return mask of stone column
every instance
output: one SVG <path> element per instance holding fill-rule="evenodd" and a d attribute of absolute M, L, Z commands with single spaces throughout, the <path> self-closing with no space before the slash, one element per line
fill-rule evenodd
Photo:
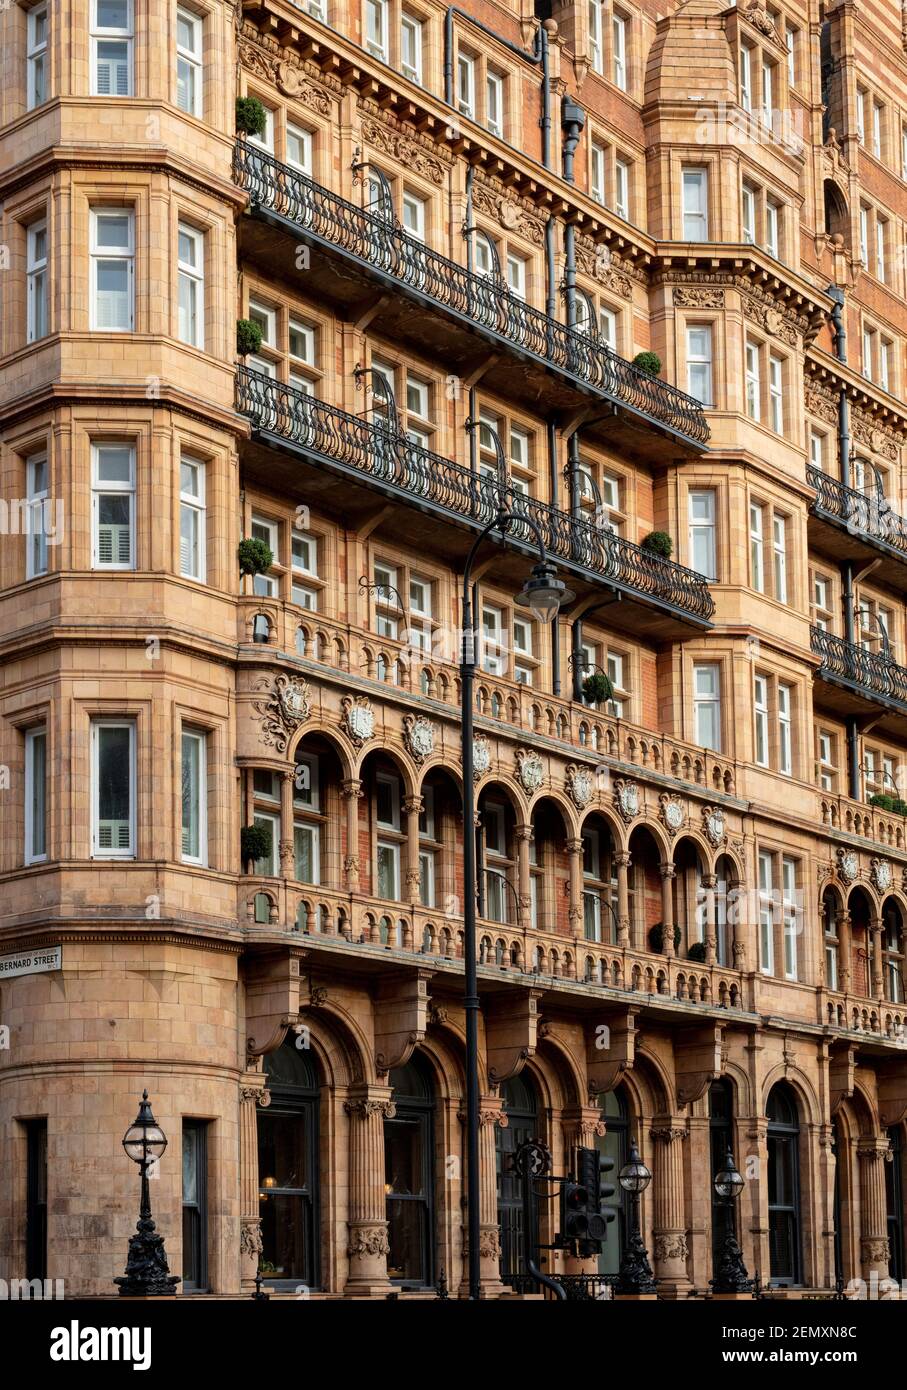
<path fill-rule="evenodd" d="M 387 1272 L 388 1243 L 385 1186 L 384 1119 L 393 1117 L 395 1110 L 391 1087 L 365 1083 L 351 1090 L 350 1097 L 343 1105 L 349 1120 L 349 1184 L 348 1239 L 349 1272 L 344 1291 L 347 1296 L 367 1297 L 386 1294 L 390 1288 Z"/>
<path fill-rule="evenodd" d="M 882 919 L 878 917 L 873 917 L 870 922 L 871 944 L 871 987 L 872 997 L 881 1002 L 884 995 L 883 957 L 882 942 Z"/>
<path fill-rule="evenodd" d="M 281 773 L 281 828 L 279 844 L 279 857 L 281 877 L 285 879 L 295 879 L 294 807 L 295 767 Z"/>
<path fill-rule="evenodd" d="M 406 900 L 413 904 L 421 904 L 419 857 L 419 818 L 425 804 L 421 796 L 406 797 L 403 804 L 406 817 L 406 868 L 405 872 Z"/>
<path fill-rule="evenodd" d="M 840 987 L 842 992 L 849 993 L 851 988 L 852 974 L 852 948 L 851 919 L 848 910 L 843 910 L 837 918 L 839 945 L 839 965 Z"/>
<path fill-rule="evenodd" d="M 346 889 L 351 893 L 358 893 L 360 889 L 359 826 L 359 813 L 358 804 L 363 795 L 362 781 L 355 779 L 347 779 L 342 782 L 340 792 L 346 808 L 346 854 L 343 861 Z"/>
<path fill-rule="evenodd" d="M 566 847 L 569 858 L 569 910 L 568 914 L 571 933 L 576 940 L 582 939 L 584 930 L 583 895 L 583 879 L 582 875 L 583 857 L 583 842 L 581 838 L 567 840 Z"/>
<path fill-rule="evenodd" d="M 531 925 L 531 873 L 529 853 L 534 831 L 531 824 L 522 823 L 515 826 L 514 832 L 517 846 L 517 892 L 519 915 L 519 925 L 525 932 Z"/>
<path fill-rule="evenodd" d="M 717 881 L 717 875 L 702 875 L 701 882 L 705 895 L 705 928 L 706 962 L 707 966 L 715 966 L 717 959 L 717 948 L 716 905 L 715 892 Z"/>
<path fill-rule="evenodd" d="M 662 881 L 662 919 L 664 930 L 664 954 L 666 958 L 673 958 L 675 954 L 674 941 L 673 883 L 676 871 L 673 863 L 662 862 L 659 867 Z"/>
<path fill-rule="evenodd" d="M 507 1128 L 507 1117 L 502 1108 L 499 1096 L 480 1096 L 480 1127 L 479 1141 L 480 1149 L 480 1281 L 484 1296 L 494 1296 L 503 1290 L 500 1272 L 501 1244 L 497 1205 L 496 1147 L 495 1126 Z M 468 1254 L 468 1234 L 464 1225 L 464 1257 Z M 464 1258 L 464 1277 L 466 1272 L 466 1263 Z"/>
<path fill-rule="evenodd" d="M 243 1073 L 240 1085 L 239 1130 L 240 1155 L 240 1285 L 243 1290 L 253 1290 L 262 1249 L 262 1240 L 260 1227 L 257 1118 L 257 1106 L 267 1107 L 271 1099 L 266 1089 L 266 1075 L 264 1071 L 249 1070 Z"/>
<path fill-rule="evenodd" d="M 684 1296 L 690 1285 L 686 1264 L 688 1252 L 687 1228 L 684 1199 L 683 1142 L 687 1136 L 686 1128 L 670 1119 L 666 1125 L 653 1128 L 650 1134 L 656 1147 L 653 1162 L 653 1224 L 655 1271 L 661 1296 L 675 1297 Z"/>
<path fill-rule="evenodd" d="M 860 1242 L 862 1277 L 868 1282 L 874 1272 L 879 1280 L 888 1278 L 889 1246 L 887 1230 L 887 1205 L 884 1164 L 889 1147 L 887 1137 L 861 1141 L 857 1149 L 859 1164 L 860 1186 L 861 1238 Z"/>
<path fill-rule="evenodd" d="M 617 880 L 617 911 L 618 945 L 622 947 L 630 946 L 629 872 L 629 868 L 631 864 L 631 855 L 627 852 L 616 852 L 613 857 L 613 863 L 616 870 Z"/>

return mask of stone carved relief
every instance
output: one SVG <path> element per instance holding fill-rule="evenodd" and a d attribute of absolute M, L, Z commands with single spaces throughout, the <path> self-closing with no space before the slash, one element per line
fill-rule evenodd
<path fill-rule="evenodd" d="M 473 202 L 475 210 L 495 220 L 508 231 L 515 231 L 537 246 L 544 244 L 544 219 L 540 217 L 534 205 L 527 200 L 517 198 L 507 192 L 500 183 L 478 177 L 473 188 Z"/>
<path fill-rule="evenodd" d="M 692 286 L 674 286 L 672 296 L 675 307 L 686 307 L 700 309 L 723 309 L 725 304 L 725 291 L 720 288 Z"/>
<path fill-rule="evenodd" d="M 859 859 L 856 852 L 841 847 L 837 849 L 836 858 L 837 873 L 843 882 L 848 883 L 853 882 L 859 875 Z"/>
<path fill-rule="evenodd" d="M 640 790 L 637 783 L 617 779 L 614 784 L 617 808 L 622 818 L 629 823 L 639 814 L 641 806 Z"/>
<path fill-rule="evenodd" d="M 829 424 L 837 425 L 838 415 L 838 404 L 837 395 L 828 387 L 822 383 L 806 381 L 804 388 L 804 403 L 807 412 Z"/>
<path fill-rule="evenodd" d="M 664 1232 L 655 1235 L 655 1255 L 656 1261 L 661 1262 L 678 1259 L 686 1259 L 688 1255 L 688 1245 L 686 1232 Z"/>
<path fill-rule="evenodd" d="M 273 746 L 278 753 L 286 752 L 291 735 L 310 717 L 311 707 L 307 681 L 280 674 L 271 682 L 270 678 L 264 678 L 255 684 L 254 689 L 262 691 L 270 691 L 269 699 L 253 701 L 253 707 L 260 718 L 261 740 L 265 745 Z"/>
<path fill-rule="evenodd" d="M 408 750 L 416 763 L 420 764 L 434 752 L 434 727 L 429 720 L 422 716 L 406 715 L 403 721 L 404 731 L 404 741 Z"/>
<path fill-rule="evenodd" d="M 659 814 L 664 825 L 672 836 L 676 834 L 683 824 L 686 817 L 684 803 L 677 797 L 664 793 L 659 798 L 660 809 Z"/>
<path fill-rule="evenodd" d="M 350 1258 L 360 1258 L 386 1256 L 390 1253 L 390 1249 L 386 1226 L 357 1226 L 351 1230 L 347 1249 L 347 1253 Z"/>
<path fill-rule="evenodd" d="M 542 761 L 538 753 L 534 750 L 519 749 L 516 754 L 518 780 L 525 791 L 530 795 L 540 788 L 544 779 L 544 769 Z"/>
<path fill-rule="evenodd" d="M 567 794 L 579 810 L 583 810 L 589 803 L 592 798 L 594 790 L 594 775 L 590 768 L 575 764 L 569 764 L 565 772 L 565 787 Z"/>
<path fill-rule="evenodd" d="M 375 714 L 368 697 L 358 696 L 354 697 L 347 695 L 341 701 L 343 712 L 340 725 L 357 750 L 375 736 Z"/>
<path fill-rule="evenodd" d="M 798 339 L 798 326 L 792 321 L 792 317 L 784 314 L 772 304 L 762 303 L 744 293 L 742 297 L 743 314 L 745 318 L 755 323 L 769 335 L 792 346 L 796 346 Z"/>
<path fill-rule="evenodd" d="M 238 44 L 239 58 L 242 66 L 263 80 L 273 83 L 282 92 L 324 116 L 331 116 L 334 98 L 342 93 L 340 83 L 326 75 L 313 63 L 303 60 L 291 49 L 283 47 L 275 38 L 261 33 L 253 23 L 247 21 L 242 26 Z"/>
<path fill-rule="evenodd" d="M 257 1259 L 262 1254 L 263 1246 L 259 1220 L 255 1218 L 242 1218 L 240 1234 L 240 1248 L 242 1256 Z"/>
<path fill-rule="evenodd" d="M 884 893 L 888 892 L 893 886 L 893 869 L 890 860 L 875 857 L 871 862 L 871 881 L 879 892 Z"/>
<path fill-rule="evenodd" d="M 408 132 L 393 128 L 386 117 L 365 116 L 361 124 L 361 136 L 363 141 L 384 154 L 398 161 L 414 173 L 437 185 L 444 184 L 446 173 L 443 161 L 438 157 L 434 143 L 426 136 L 426 142 L 432 152 L 426 149 L 418 132 Z M 362 103 L 364 109 L 372 103 Z"/>
<path fill-rule="evenodd" d="M 725 835 L 725 823 L 723 809 L 716 807 L 704 807 L 702 811 L 703 827 L 706 837 L 713 846 L 717 848 L 722 842 Z"/>
<path fill-rule="evenodd" d="M 473 741 L 473 780 L 477 781 L 489 771 L 491 760 L 490 745 L 484 736 L 478 734 Z"/>
<path fill-rule="evenodd" d="M 580 235 L 576 237 L 576 257 L 578 269 L 624 299 L 631 299 L 633 291 L 630 273 L 605 246 L 593 242 L 591 238 Z"/>

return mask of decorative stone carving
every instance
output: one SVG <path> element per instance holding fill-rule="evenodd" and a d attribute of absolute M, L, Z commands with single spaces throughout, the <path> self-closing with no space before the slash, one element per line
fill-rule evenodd
<path fill-rule="evenodd" d="M 837 425 L 838 415 L 838 403 L 836 394 L 823 384 L 814 381 L 805 383 L 804 392 L 804 403 L 807 412 L 829 424 Z"/>
<path fill-rule="evenodd" d="M 686 1232 L 665 1232 L 655 1235 L 655 1260 L 661 1263 L 673 1259 L 686 1259 L 688 1255 L 688 1245 Z"/>
<path fill-rule="evenodd" d="M 716 849 L 722 842 L 725 835 L 725 822 L 723 809 L 712 806 L 702 808 L 703 829 L 707 839 Z"/>
<path fill-rule="evenodd" d="M 857 852 L 840 847 L 837 851 L 836 858 L 838 875 L 846 884 L 853 881 L 859 876 L 859 860 Z"/>
<path fill-rule="evenodd" d="M 361 1119 L 365 1119 L 380 1113 L 384 1118 L 391 1119 L 396 1115 L 395 1103 L 391 1100 L 365 1099 L 344 1102 L 344 1110 L 347 1115 Z"/>
<path fill-rule="evenodd" d="M 487 739 L 480 734 L 473 739 L 473 777 L 476 782 L 489 771 L 491 761 L 490 746 Z"/>
<path fill-rule="evenodd" d="M 348 1256 L 352 1258 L 361 1258 L 369 1256 L 387 1256 L 390 1252 L 386 1226 L 357 1226 L 351 1230 L 347 1250 Z"/>
<path fill-rule="evenodd" d="M 614 784 L 617 808 L 624 821 L 629 823 L 639 814 L 641 806 L 640 790 L 638 783 L 617 779 Z"/>
<path fill-rule="evenodd" d="M 581 234 L 576 237 L 576 254 L 577 268 L 583 273 L 622 298 L 629 300 L 633 294 L 632 279 L 626 268 L 617 264 L 617 258 L 610 252 L 608 247 L 596 243 L 590 238 Z"/>
<path fill-rule="evenodd" d="M 773 305 L 759 302 L 745 293 L 742 297 L 743 314 L 745 318 L 755 323 L 769 335 L 791 346 L 797 346 L 798 330 L 788 317 Z"/>
<path fill-rule="evenodd" d="M 594 774 L 590 768 L 575 764 L 569 764 L 565 773 L 565 788 L 568 795 L 579 810 L 583 810 L 589 803 L 592 798 L 594 790 Z"/>
<path fill-rule="evenodd" d="M 873 858 L 871 862 L 871 880 L 879 892 L 884 893 L 888 892 L 893 886 L 893 869 L 890 861 L 882 858 Z"/>
<path fill-rule="evenodd" d="M 767 11 L 766 7 L 758 0 L 750 0 L 743 12 L 744 18 L 750 22 L 758 31 L 773 39 L 776 43 L 781 44 L 781 40 L 773 22 Z"/>
<path fill-rule="evenodd" d="M 499 1227 L 487 1227 L 480 1230 L 479 1247 L 480 1256 L 485 1259 L 498 1259 L 501 1254 L 501 1245 Z"/>
<path fill-rule="evenodd" d="M 292 49 L 284 47 L 273 37 L 261 33 L 253 23 L 248 21 L 243 24 L 238 46 L 239 58 L 242 66 L 259 77 L 276 85 L 282 92 L 324 116 L 331 116 L 333 96 L 342 90 L 338 81 L 326 75 L 313 63 L 303 60 Z"/>
<path fill-rule="evenodd" d="M 363 118 L 361 126 L 362 140 L 384 154 L 398 161 L 408 169 L 436 185 L 444 184 L 445 168 L 441 160 L 422 147 L 414 136 L 391 128 L 382 121 L 374 118 Z"/>
<path fill-rule="evenodd" d="M 375 715 L 367 696 L 344 696 L 341 702 L 343 713 L 341 720 L 341 726 L 357 750 L 375 736 Z"/>
<path fill-rule="evenodd" d="M 540 788 L 544 779 L 544 768 L 539 754 L 534 750 L 519 749 L 516 754 L 517 770 L 517 777 L 522 787 L 528 794 L 532 794 Z"/>
<path fill-rule="evenodd" d="M 272 685 L 268 677 L 256 683 L 255 690 L 271 691 L 268 699 L 253 701 L 253 706 L 260 718 L 262 743 L 272 746 L 280 753 L 286 752 L 292 733 L 310 717 L 311 707 L 307 681 L 281 674 L 276 676 Z"/>
<path fill-rule="evenodd" d="M 884 1238 L 862 1238 L 861 1243 L 861 1251 L 864 1261 L 869 1264 L 884 1266 L 888 1264 L 890 1257 L 889 1241 Z"/>
<path fill-rule="evenodd" d="M 409 714 L 403 719 L 404 735 L 404 741 L 408 750 L 416 763 L 420 764 L 434 752 L 434 727 L 428 719 L 421 715 L 416 716 Z"/>
<path fill-rule="evenodd" d="M 240 1237 L 240 1249 L 242 1255 L 257 1260 L 263 1250 L 263 1245 L 259 1220 L 251 1218 L 243 1218 L 241 1222 Z"/>
<path fill-rule="evenodd" d="M 701 286 L 674 286 L 673 291 L 673 302 L 676 307 L 717 310 L 723 309 L 725 304 L 725 293 L 724 289 Z"/>
<path fill-rule="evenodd" d="M 663 823 L 671 835 L 675 835 L 683 824 L 686 817 L 684 804 L 678 797 L 663 793 L 659 798 L 660 809 L 659 813 Z"/>
<path fill-rule="evenodd" d="M 544 243 L 544 219 L 540 217 L 536 208 L 529 200 L 516 198 L 510 194 L 496 181 L 487 180 L 479 176 L 473 186 L 473 202 L 475 210 L 495 219 L 508 231 L 517 231 L 535 245 L 540 246 Z"/>

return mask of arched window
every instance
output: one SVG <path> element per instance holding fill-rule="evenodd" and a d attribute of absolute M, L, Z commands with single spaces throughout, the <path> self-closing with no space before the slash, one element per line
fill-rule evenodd
<path fill-rule="evenodd" d="M 903 1155 L 900 1126 L 888 1128 L 891 1160 L 885 1164 L 887 1211 L 887 1223 L 889 1243 L 889 1276 L 900 1284 L 905 1277 L 904 1200 L 903 1175 Z"/>
<path fill-rule="evenodd" d="M 602 1170 L 602 1189 L 613 1188 L 613 1192 L 604 1198 L 603 1205 L 614 1212 L 614 1219 L 607 1222 L 606 1231 L 598 1261 L 598 1272 L 603 1275 L 617 1275 L 623 1255 L 626 1237 L 626 1215 L 624 1207 L 624 1194 L 617 1177 L 621 1168 L 628 1160 L 629 1115 L 623 1091 L 619 1089 L 605 1093 L 600 1103 L 606 1130 L 605 1135 L 596 1138 L 595 1145 L 599 1153 Z"/>
<path fill-rule="evenodd" d="M 434 1091 L 432 1080 L 425 1061 L 416 1053 L 407 1065 L 391 1070 L 388 1083 L 393 1089 L 394 1116 L 384 1120 L 385 1184 L 389 1250 L 387 1275 L 393 1281 L 420 1286 L 434 1285 L 434 1180 L 433 1125 Z"/>
<path fill-rule="evenodd" d="M 503 1109 L 508 1119 L 508 1127 L 495 1126 L 498 1218 L 501 1229 L 501 1276 L 505 1283 L 515 1284 L 518 1277 L 524 1274 L 524 1241 L 521 1183 L 511 1167 L 512 1155 L 523 1142 L 537 1137 L 538 1100 L 531 1078 L 521 1075 L 502 1083 L 501 1094 Z M 534 1245 L 537 1238 L 535 1228 L 530 1234 L 530 1245 Z"/>
<path fill-rule="evenodd" d="M 711 1171 L 712 1253 L 713 1275 L 717 1277 L 722 1253 L 727 1235 L 731 1233 L 735 1234 L 735 1204 L 719 1199 L 714 1188 L 714 1177 L 725 1168 L 726 1157 L 729 1149 L 733 1152 L 733 1097 L 730 1083 L 725 1080 L 717 1080 L 710 1085 L 709 1096 Z"/>
<path fill-rule="evenodd" d="M 267 616 L 259 613 L 255 615 L 253 623 L 253 642 L 258 643 L 268 643 L 270 635 L 270 623 Z"/>
<path fill-rule="evenodd" d="M 799 1178 L 799 1120 L 795 1096 L 789 1085 L 780 1081 L 772 1090 L 767 1101 L 768 1191 L 771 1283 L 778 1285 L 796 1285 L 802 1281 L 801 1228 Z"/>
<path fill-rule="evenodd" d="M 319 1097 L 318 1081 L 310 1051 L 295 1046 L 297 1039 L 292 1033 L 282 1046 L 263 1058 L 272 1103 L 257 1110 L 259 1198 L 262 1244 L 260 1264 L 264 1279 L 281 1287 L 318 1287 L 319 1271 L 318 1121 Z"/>

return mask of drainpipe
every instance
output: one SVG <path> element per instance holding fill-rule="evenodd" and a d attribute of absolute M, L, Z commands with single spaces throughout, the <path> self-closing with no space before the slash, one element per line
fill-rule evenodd
<path fill-rule="evenodd" d="M 573 700 L 577 703 L 581 703 L 583 697 L 582 688 L 583 672 L 581 666 L 582 658 L 583 626 L 582 617 L 576 619 L 572 625 L 572 672 Z"/>
<path fill-rule="evenodd" d="M 579 518 L 582 511 L 580 485 L 580 454 L 579 435 L 577 429 L 570 437 L 568 444 L 569 481 L 570 493 L 570 505 L 571 515 L 575 518 Z"/>
<path fill-rule="evenodd" d="M 464 10 L 454 5 L 447 8 L 444 25 L 444 100 L 447 105 L 454 107 L 454 16 L 459 17 L 503 45 L 507 49 L 525 61 L 539 66 L 541 71 L 542 114 L 539 123 L 542 133 L 543 164 L 545 168 L 551 168 L 551 104 L 548 30 L 541 23 L 536 31 L 533 51 L 529 52 L 508 40 Z"/>
<path fill-rule="evenodd" d="M 838 445 L 840 477 L 842 484 L 849 487 L 851 483 L 851 441 L 849 417 L 849 403 L 846 386 L 842 385 L 839 395 Z M 862 792 L 859 753 L 859 731 L 856 717 L 851 716 L 846 721 L 849 796 L 858 801 Z M 839 286 L 831 285 L 826 292 L 832 300 L 832 322 L 836 357 L 843 364 L 847 364 L 847 339 L 844 315 L 844 292 Z M 851 646 L 855 645 L 853 565 L 848 561 L 841 565 L 845 639 Z"/>
<path fill-rule="evenodd" d="M 559 483 L 557 437 L 555 420 L 549 418 L 547 422 L 547 444 L 549 471 L 549 482 L 551 505 L 557 508 L 559 504 Z M 553 695 L 560 695 L 561 690 L 559 633 L 559 626 L 557 618 L 551 625 L 551 647 L 552 691 Z"/>
<path fill-rule="evenodd" d="M 546 266 L 547 285 L 546 290 L 546 313 L 549 319 L 555 319 L 557 308 L 556 275 L 556 225 L 553 217 L 549 216 L 545 226 Z"/>
<path fill-rule="evenodd" d="M 575 183 L 574 172 L 574 157 L 585 122 L 585 115 L 583 110 L 570 96 L 564 95 L 562 102 L 562 128 L 563 134 L 562 155 L 563 177 L 565 181 L 571 184 Z"/>
<path fill-rule="evenodd" d="M 853 800 L 861 800 L 861 785 L 859 751 L 859 731 L 856 717 L 852 716 L 846 720 L 849 794 Z M 856 644 L 854 601 L 853 568 L 852 562 L 846 561 L 841 565 L 842 581 L 842 597 L 844 612 L 844 638 L 851 647 Z"/>

